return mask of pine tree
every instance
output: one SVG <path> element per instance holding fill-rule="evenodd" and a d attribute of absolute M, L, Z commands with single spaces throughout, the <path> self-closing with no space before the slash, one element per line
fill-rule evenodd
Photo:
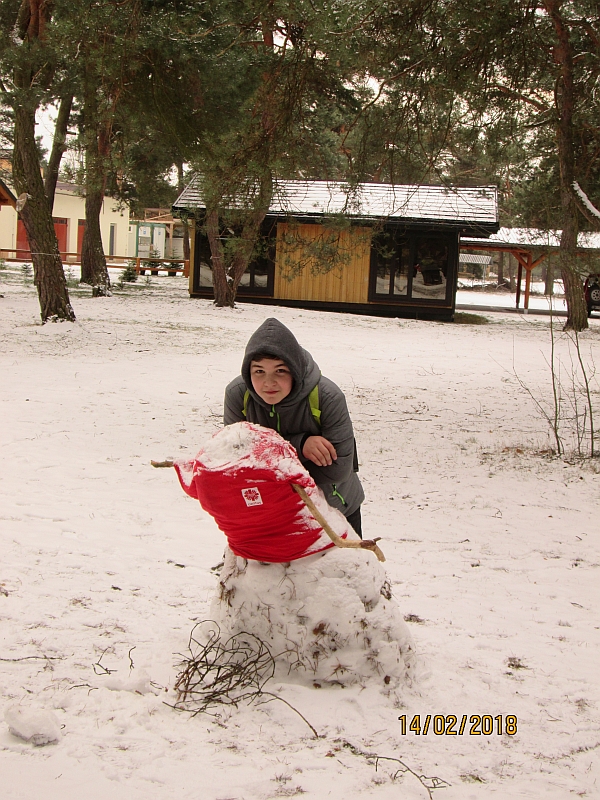
<path fill-rule="evenodd" d="M 348 68 L 345 39 L 339 35 L 347 19 L 346 8 L 330 2 L 263 3 L 247 0 L 242 2 L 214 3 L 214 26 L 206 38 L 217 53 L 214 63 L 226 78 L 227 93 L 219 86 L 219 98 L 205 85 L 203 99 L 208 107 L 224 104 L 228 113 L 222 115 L 219 128 L 207 121 L 207 137 L 199 145 L 193 164 L 201 174 L 206 213 L 204 224 L 211 250 L 216 305 L 233 306 L 240 280 L 260 242 L 261 227 L 269 207 L 277 179 L 300 177 L 341 178 L 344 172 L 344 156 L 340 149 L 339 121 L 358 109 L 353 93 L 345 84 L 355 67 Z"/>
<path fill-rule="evenodd" d="M 588 326 L 577 255 L 577 235 L 586 219 L 586 210 L 575 188 L 575 183 L 584 190 L 597 191 L 599 149 L 589 145 L 599 136 L 598 109 L 595 87 L 600 74 L 599 48 L 600 38 L 600 21 L 595 3 L 584 0 L 542 0 L 533 3 L 522 0 L 503 0 L 480 13 L 480 3 L 468 1 L 452 7 L 445 20 L 444 35 L 449 45 L 446 70 L 451 77 L 463 102 L 470 112 L 478 111 L 486 118 L 497 115 L 510 123 L 524 151 L 528 151 L 530 172 L 538 186 L 546 185 L 546 205 L 560 208 L 559 214 L 544 212 L 562 230 L 559 256 L 568 309 L 566 327 L 581 330 Z M 543 207 L 531 194 L 528 205 L 529 219 L 542 211 Z M 546 144 L 546 158 L 535 160 L 535 147 L 544 139 Z M 552 176 L 545 171 L 550 163 L 554 167 Z M 521 191 L 522 210 L 525 198 Z"/>
<path fill-rule="evenodd" d="M 35 283 L 38 293 L 42 322 L 56 319 L 74 321 L 75 317 L 70 301 L 52 218 L 52 203 L 46 193 L 40 169 L 40 156 L 35 137 L 35 116 L 39 106 L 58 96 L 57 79 L 60 75 L 61 59 L 55 47 L 52 15 L 56 8 L 43 0 L 24 0 L 3 5 L 0 18 L 3 34 L 0 55 L 2 76 L 2 102 L 12 108 L 14 126 L 12 175 L 16 193 L 24 203 L 20 211 L 31 249 Z"/>

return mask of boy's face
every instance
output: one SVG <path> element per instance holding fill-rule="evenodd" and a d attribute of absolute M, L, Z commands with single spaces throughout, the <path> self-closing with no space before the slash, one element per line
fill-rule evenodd
<path fill-rule="evenodd" d="M 258 396 L 271 406 L 280 402 L 291 393 L 293 382 L 293 378 L 285 362 L 279 359 L 265 359 L 258 361 L 251 361 L 250 374 L 253 387 Z"/>

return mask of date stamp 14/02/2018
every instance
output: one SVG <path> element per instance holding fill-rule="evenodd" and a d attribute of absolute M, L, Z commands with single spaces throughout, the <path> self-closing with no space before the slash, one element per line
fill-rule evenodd
<path fill-rule="evenodd" d="M 482 735 L 486 736 L 506 734 L 513 737 L 517 732 L 517 715 L 463 715 L 459 717 L 452 715 L 435 715 L 427 714 L 422 719 L 420 714 L 415 714 L 409 724 L 406 715 L 399 716 L 401 735 L 405 736 L 410 733 L 417 735 L 425 735 L 432 733 L 439 736 L 444 735 Z"/>

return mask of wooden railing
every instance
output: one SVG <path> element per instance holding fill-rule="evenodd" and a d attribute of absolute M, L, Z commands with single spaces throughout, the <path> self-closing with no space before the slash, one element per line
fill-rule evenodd
<path fill-rule="evenodd" d="M 180 273 L 185 277 L 189 277 L 189 259 L 178 259 L 139 257 L 118 256 L 106 256 L 107 266 L 112 267 L 126 266 L 129 262 L 133 262 L 137 273 L 143 275 L 149 272 L 153 275 L 158 275 L 162 272 L 171 275 L 176 275 Z M 31 252 L 26 249 L 0 249 L 0 258 L 8 262 L 16 262 L 31 261 Z M 81 264 L 81 254 L 73 253 L 59 253 L 65 267 Z"/>

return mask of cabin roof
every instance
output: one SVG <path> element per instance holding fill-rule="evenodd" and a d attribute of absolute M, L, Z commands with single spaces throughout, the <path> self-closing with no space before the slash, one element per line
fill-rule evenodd
<path fill-rule="evenodd" d="M 530 248 L 540 248 L 554 250 L 560 247 L 561 230 L 545 230 L 530 228 L 514 228 L 502 227 L 494 234 L 489 237 L 486 245 L 498 244 L 499 248 L 507 246 Z M 578 237 L 578 247 L 582 249 L 600 250 L 600 233 L 581 232 Z M 477 240 L 461 236 L 461 247 L 467 247 L 472 246 L 476 248 Z"/>
<path fill-rule="evenodd" d="M 376 183 L 363 183 L 354 188 L 340 182 L 314 181 L 278 181 L 275 185 L 269 215 L 317 218 L 342 214 L 358 220 L 384 220 L 395 222 L 435 223 L 475 229 L 470 235 L 476 235 L 481 229 L 481 235 L 487 236 L 498 229 L 497 189 L 493 186 L 479 187 L 462 187 L 399 185 Z M 193 212 L 204 209 L 199 176 L 195 176 L 174 203 L 172 210 Z"/>
<path fill-rule="evenodd" d="M 9 205 L 14 208 L 16 205 L 16 197 L 8 186 L 0 178 L 0 205 Z"/>

